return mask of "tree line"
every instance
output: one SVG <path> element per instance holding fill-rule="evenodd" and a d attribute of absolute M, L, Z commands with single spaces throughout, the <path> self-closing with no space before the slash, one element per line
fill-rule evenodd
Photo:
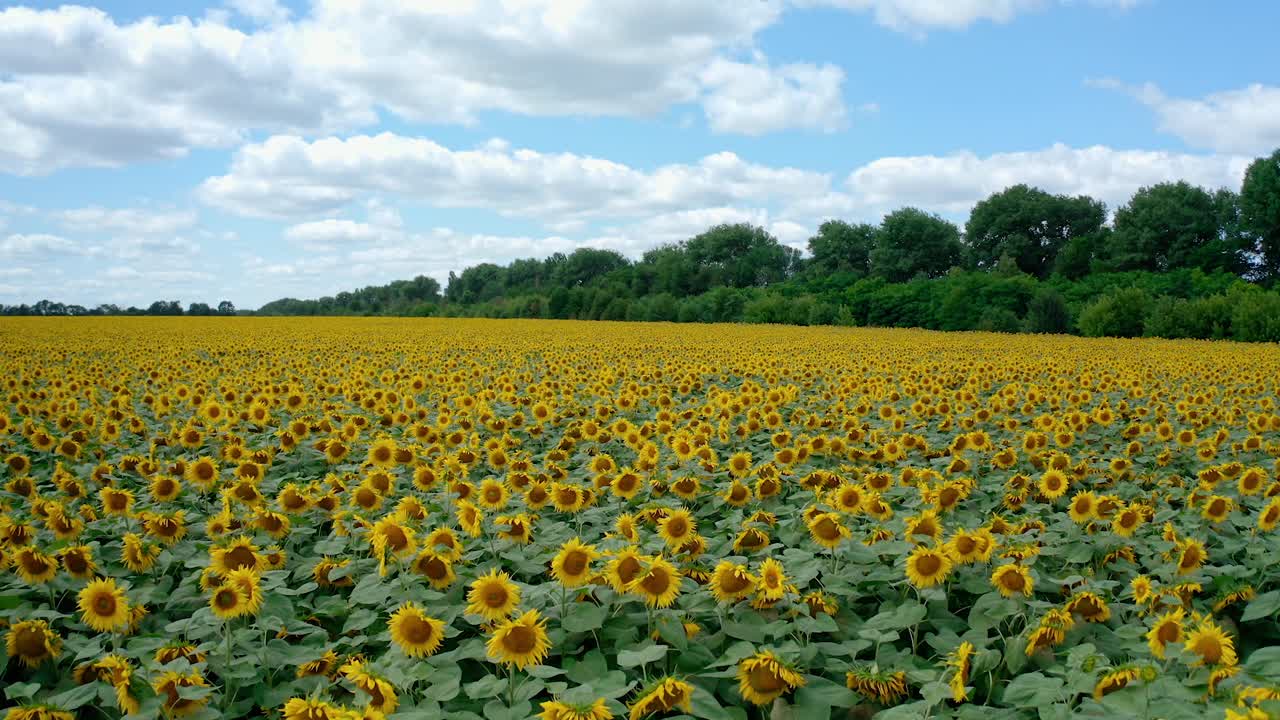
<path fill-rule="evenodd" d="M 285 298 L 265 304 L 258 315 L 357 315 L 464 316 L 691 322 L 735 322 L 912 327 L 948 330 L 981 330 L 1280 341 L 1280 294 L 1274 289 L 1280 281 L 1280 152 L 1251 162 L 1239 190 L 1208 190 L 1182 181 L 1143 187 L 1109 217 L 1105 203 L 1089 196 L 1053 194 L 1027 185 L 1011 186 L 976 203 L 963 227 L 915 207 L 888 213 L 878 225 L 829 220 L 808 240 L 807 255 L 783 244 L 761 227 L 748 224 L 721 224 L 686 240 L 653 248 L 634 261 L 613 250 L 588 248 L 505 264 L 482 263 L 451 274 L 445 287 L 425 275 L 312 300 Z M 178 303 L 157 303 L 141 314 L 182 314 Z M 157 304 L 177 311 L 156 313 Z"/>
<path fill-rule="evenodd" d="M 155 301 L 146 308 L 131 306 L 123 308 L 115 304 L 100 304 L 91 308 L 76 304 L 66 304 L 45 299 L 33 304 L 0 305 L 0 315 L 15 316 L 114 316 L 118 315 L 135 316 L 230 316 L 238 314 L 234 304 L 228 300 L 221 301 L 217 306 L 211 306 L 205 303 L 190 303 L 185 311 L 180 301 Z"/>
<path fill-rule="evenodd" d="M 425 276 L 317 300 L 279 299 L 258 310 L 264 314 L 385 314 L 701 322 L 735 322 L 915 327 L 949 330 L 984 330 L 1280 341 L 1280 293 L 1270 289 L 1280 282 L 1280 150 L 1250 164 L 1240 189 L 1210 191 L 1183 181 L 1143 187 L 1109 217 L 1105 203 L 1092 197 L 1054 194 L 1026 185 L 1011 186 L 977 203 L 963 227 L 917 208 L 899 208 L 876 225 L 830 220 L 808 240 L 807 256 L 779 241 L 762 228 L 747 224 L 721 224 L 687 240 L 656 247 L 634 262 L 616 251 L 588 248 L 500 265 L 485 262 L 451 274 L 444 290 Z"/>

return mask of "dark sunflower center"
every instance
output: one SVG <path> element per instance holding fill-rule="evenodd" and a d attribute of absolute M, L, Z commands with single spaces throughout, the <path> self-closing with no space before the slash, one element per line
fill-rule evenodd
<path fill-rule="evenodd" d="M 534 629 L 523 625 L 516 625 L 503 638 L 503 647 L 513 654 L 522 655 L 532 652 L 537 645 L 537 637 Z"/>
<path fill-rule="evenodd" d="M 111 616 L 115 614 L 117 607 L 117 602 L 114 596 L 108 593 L 98 593 L 93 600 L 92 607 L 96 614 L 103 616 Z"/>
<path fill-rule="evenodd" d="M 575 550 L 567 554 L 563 563 L 563 571 L 570 576 L 577 576 L 582 574 L 586 569 L 588 562 L 588 557 L 586 553 L 581 551 Z"/>
<path fill-rule="evenodd" d="M 920 557 L 916 562 L 916 569 L 918 573 L 925 577 L 929 577 L 935 574 L 940 570 L 942 562 L 940 558 L 933 554 L 927 554 Z"/>
<path fill-rule="evenodd" d="M 660 567 L 651 569 L 641 581 L 641 587 L 648 593 L 655 596 L 663 595 L 669 588 L 671 583 L 671 579 L 666 570 Z"/>

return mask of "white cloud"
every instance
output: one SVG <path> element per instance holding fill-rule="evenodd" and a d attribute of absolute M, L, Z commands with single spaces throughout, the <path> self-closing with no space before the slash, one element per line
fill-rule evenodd
<path fill-rule="evenodd" d="M 41 233 L 31 234 L 12 234 L 0 240 L 0 257 L 57 255 L 91 254 L 94 249 L 63 237 L 56 235 Z"/>
<path fill-rule="evenodd" d="M 1242 88 L 1213 93 L 1198 99 L 1170 97 L 1156 85 L 1149 83 L 1139 87 L 1128 86 L 1114 79 L 1089 81 L 1094 86 L 1126 92 L 1156 113 L 1160 131 L 1174 135 L 1191 146 L 1227 153 L 1254 154 L 1269 153 L 1280 145 L 1280 87 L 1254 84 Z"/>
<path fill-rule="evenodd" d="M 966 151 L 944 156 L 887 157 L 867 164 L 850 173 L 847 185 L 855 203 L 864 207 L 891 209 L 909 204 L 937 211 L 956 213 L 967 211 L 977 201 L 1012 184 L 1025 183 L 1056 193 L 1092 195 L 1113 207 L 1124 202 L 1140 187 L 1165 181 L 1184 180 L 1209 187 L 1238 186 L 1250 159 L 1242 157 L 1215 155 L 1204 156 L 1150 151 L 1118 150 L 1103 146 L 1076 149 L 1058 143 L 1040 151 L 998 153 L 982 157 Z"/>
<path fill-rule="evenodd" d="M 697 207 L 796 199 L 828 191 L 832 180 L 825 174 L 791 168 L 775 168 L 751 163 L 730 152 L 713 153 L 692 164 L 672 164 L 645 172 L 617 162 L 569 153 L 549 154 L 492 143 L 475 150 L 451 150 L 427 139 L 387 134 L 307 141 L 295 136 L 278 136 L 239 149 L 227 175 L 209 178 L 198 193 L 209 204 L 247 216 L 288 217 L 334 211 L 365 195 L 377 193 L 424 201 L 436 207 L 488 209 L 506 215 L 562 222 L 574 219 L 636 217 Z"/>
<path fill-rule="evenodd" d="M 188 258 L 200 253 L 201 248 L 198 243 L 183 237 L 157 237 L 133 236 L 113 238 L 106 243 L 103 249 L 112 256 L 121 259 L 133 259 L 167 257 Z"/>
<path fill-rule="evenodd" d="M 845 71 L 831 64 L 819 66 L 807 63 L 789 64 L 773 69 L 761 56 L 751 64 L 720 59 L 714 60 L 702 74 L 701 79 L 709 90 L 703 104 L 710 126 L 714 131 L 756 135 L 792 128 L 834 132 L 845 125 L 847 115 L 841 92 Z"/>
<path fill-rule="evenodd" d="M 231 6 L 256 24 L 247 31 L 227 25 L 228 13 L 120 23 L 98 9 L 74 6 L 45 10 L 16 7 L 0 10 L 0 132 L 0 171 L 36 175 L 71 166 L 108 166 L 184 156 L 191 148 L 236 146 L 252 131 L 323 135 L 376 124 L 380 108 L 411 121 L 466 123 L 491 110 L 543 116 L 587 115 L 652 116 L 677 105 L 708 100 L 718 127 L 737 132 L 744 122 L 728 119 L 753 88 L 773 88 L 786 94 L 786 107 L 821 110 L 821 120 L 797 114 L 798 126 L 825 129 L 843 113 L 840 70 L 800 63 L 773 68 L 764 62 L 738 68 L 732 81 L 713 73 L 714 88 L 702 80 L 709 69 L 754 46 L 756 33 L 778 21 L 783 0 L 725 3 L 718 0 L 473 0 L 469 2 L 404 3 L 397 0 L 316 0 L 307 15 L 294 19 L 275 0 L 233 0 Z M 797 126 L 771 107 L 770 129 Z"/>
<path fill-rule="evenodd" d="M 895 30 L 917 33 L 931 29 L 960 30 L 980 21 L 1008 23 L 1020 14 L 1040 10 L 1052 4 L 1054 0 L 792 0 L 793 4 L 802 7 L 822 6 L 839 8 L 851 11 L 871 13 L 877 23 Z M 1141 4 L 1144 0 L 1087 0 L 1088 5 L 1126 10 Z M 1057 4 L 1066 5 L 1077 4 L 1077 0 L 1056 0 Z"/>
<path fill-rule="evenodd" d="M 95 206 L 82 208 L 61 211 L 55 215 L 60 223 L 69 230 L 84 232 L 106 232 L 139 235 L 169 234 L 194 227 L 199 219 L 195 211 L 153 211 L 138 209 L 112 209 Z"/>

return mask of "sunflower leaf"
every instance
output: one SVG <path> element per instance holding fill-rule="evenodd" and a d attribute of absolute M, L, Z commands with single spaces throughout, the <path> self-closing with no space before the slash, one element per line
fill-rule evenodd
<path fill-rule="evenodd" d="M 1259 595 L 1246 606 L 1241 617 L 1241 622 L 1247 622 L 1271 616 L 1280 608 L 1280 590 L 1273 590 Z"/>
<path fill-rule="evenodd" d="M 667 654 L 668 646 L 655 644 L 638 650 L 621 650 L 616 657 L 618 666 L 624 668 L 635 667 L 662 660 Z"/>

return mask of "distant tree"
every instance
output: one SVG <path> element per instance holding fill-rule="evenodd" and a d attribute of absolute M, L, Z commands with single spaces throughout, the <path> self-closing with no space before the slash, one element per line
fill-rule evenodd
<path fill-rule="evenodd" d="M 196 316 L 210 316 L 214 314 L 214 310 L 207 303 L 191 303 L 186 312 L 187 315 Z"/>
<path fill-rule="evenodd" d="M 1164 183 L 1140 189 L 1127 204 L 1117 210 L 1114 221 L 1114 232 L 1107 252 L 1111 266 L 1118 270 L 1140 270 L 1163 272 L 1180 268 L 1199 268 L 1208 272 L 1217 271 L 1242 272 L 1246 264 L 1244 252 L 1234 237 L 1220 226 L 1225 198 L 1217 198 L 1202 188 L 1181 181 L 1174 183 Z"/>
<path fill-rule="evenodd" d="M 236 315 L 236 309 L 233 303 L 228 300 L 222 300 L 217 307 L 217 314 L 225 316 Z"/>
<path fill-rule="evenodd" d="M 179 301 L 154 301 L 144 313 L 148 315 L 159 316 L 178 316 L 183 314 L 183 310 Z"/>
<path fill-rule="evenodd" d="M 763 228 L 745 223 L 717 225 L 685 242 L 684 249 L 693 265 L 710 270 L 712 284 L 738 288 L 761 287 L 786 280 L 797 267 L 799 256 L 798 252 L 781 244 Z"/>
<path fill-rule="evenodd" d="M 1257 268 L 1260 279 L 1273 283 L 1280 281 L 1280 148 L 1267 157 L 1256 159 L 1247 169 L 1239 196 L 1241 228 L 1253 239 L 1258 256 Z"/>
<path fill-rule="evenodd" d="M 838 220 L 829 220 L 820 225 L 817 233 L 808 240 L 808 249 L 811 256 L 811 272 L 823 275 L 850 273 L 854 279 L 864 277 L 870 272 L 870 254 L 875 242 L 876 228 L 868 223 L 854 225 Z"/>
<path fill-rule="evenodd" d="M 585 286 L 611 272 L 629 265 L 629 261 L 617 251 L 592 248 L 578 248 L 571 253 L 556 267 L 555 281 L 559 284 L 569 287 Z"/>
<path fill-rule="evenodd" d="M 955 225 L 937 216 L 915 208 L 904 208 L 890 214 L 884 218 L 876 235 L 876 242 L 870 257 L 872 274 L 892 282 L 904 282 L 917 276 L 940 277 L 959 262 L 961 253 L 960 233 Z"/>
<path fill-rule="evenodd" d="M 965 238 L 972 261 L 979 268 L 993 267 L 1003 255 L 1011 257 L 1022 271 L 1037 277 L 1045 277 L 1053 271 L 1055 260 L 1064 247 L 1077 238 L 1090 236 L 1099 231 L 1106 219 L 1106 209 L 1102 202 L 1087 196 L 1052 195 L 1040 189 L 1019 184 L 994 194 L 975 205 L 966 226 Z"/>
<path fill-rule="evenodd" d="M 1056 334 L 1067 333 L 1070 329 L 1071 315 L 1064 298 L 1058 291 L 1050 287 L 1042 287 L 1031 300 L 1028 304 L 1024 325 L 1025 331 L 1033 333 L 1052 333 Z"/>

